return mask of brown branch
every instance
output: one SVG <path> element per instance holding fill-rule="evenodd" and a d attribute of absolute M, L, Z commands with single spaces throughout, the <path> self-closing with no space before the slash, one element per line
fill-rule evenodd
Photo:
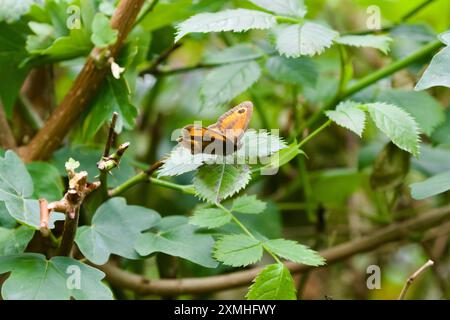
<path fill-rule="evenodd" d="M 88 183 L 87 180 L 88 175 L 86 171 L 75 172 L 75 168 L 66 165 L 66 169 L 69 177 L 69 189 L 61 200 L 51 203 L 47 206 L 47 210 L 64 212 L 66 216 L 64 226 L 61 244 L 58 251 L 58 255 L 63 256 L 70 256 L 78 225 L 80 207 L 86 196 L 96 189 L 100 186 L 100 182 Z"/>
<path fill-rule="evenodd" d="M 16 149 L 17 147 L 13 134 L 9 125 L 3 105 L 0 102 L 0 146 L 4 149 Z"/>
<path fill-rule="evenodd" d="M 399 296 L 398 300 L 402 300 L 404 299 L 409 288 L 418 276 L 422 273 L 428 268 L 434 265 L 434 263 L 432 260 L 428 260 L 428 261 L 410 276 L 407 280 Z"/>
<path fill-rule="evenodd" d="M 48 228 L 49 217 L 50 215 L 50 211 L 48 208 L 48 201 L 45 199 L 39 199 L 40 215 L 40 231 L 42 235 L 42 236 L 47 237 L 49 236 L 50 232 Z"/>
<path fill-rule="evenodd" d="M 105 49 L 94 48 L 87 60 L 82 70 L 76 79 L 68 93 L 60 104 L 54 111 L 43 127 L 28 145 L 20 150 L 20 154 L 23 160 L 27 162 L 48 158 L 60 145 L 65 136 L 70 130 L 83 111 L 88 107 L 89 103 L 94 96 L 109 70 L 107 65 L 99 70 L 96 58 L 107 52 L 109 57 L 116 58 L 123 45 L 125 39 L 129 33 L 140 10 L 145 0 L 121 0 L 111 19 L 111 28 L 118 30 L 118 40 L 105 51 Z"/>
<path fill-rule="evenodd" d="M 222 275 L 200 278 L 171 279 L 153 280 L 123 270 L 110 263 L 101 266 L 97 266 L 100 270 L 104 271 L 109 282 L 116 286 L 134 291 L 141 294 L 177 295 L 184 294 L 194 294 L 211 292 L 233 288 L 248 285 L 262 269 L 261 267 L 254 268 Z M 431 210 L 418 216 L 405 221 L 390 225 L 358 239 L 344 243 L 322 251 L 319 253 L 327 260 L 327 264 L 330 265 L 354 255 L 372 250 L 389 243 L 401 240 L 407 238 L 412 232 L 423 231 L 440 224 L 445 220 L 450 218 L 450 205 L 444 207 Z M 314 268 L 309 266 L 288 262 L 286 265 L 292 273 L 303 273 Z"/>

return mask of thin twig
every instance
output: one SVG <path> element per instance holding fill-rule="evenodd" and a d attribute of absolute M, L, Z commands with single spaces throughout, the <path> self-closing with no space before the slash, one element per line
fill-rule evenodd
<path fill-rule="evenodd" d="M 106 273 L 106 277 L 111 284 L 142 294 L 149 294 L 172 295 L 205 293 L 218 291 L 242 286 L 250 284 L 257 274 L 261 271 L 261 267 L 221 275 L 198 278 L 170 279 L 150 280 L 142 276 L 128 272 L 117 267 L 111 263 L 96 267 Z M 332 264 L 357 254 L 370 251 L 389 243 L 395 242 L 409 237 L 412 232 L 423 231 L 435 226 L 440 225 L 445 220 L 450 218 L 450 205 L 435 209 L 408 220 L 390 225 L 358 239 L 344 243 L 328 249 L 319 252 L 326 260 L 328 266 Z M 288 262 L 286 265 L 292 273 L 302 273 L 315 268 L 310 266 Z"/>
<path fill-rule="evenodd" d="M 148 74 L 152 74 L 157 75 L 159 72 L 158 67 L 170 57 L 170 55 L 182 45 L 181 43 L 177 43 L 172 46 L 160 54 L 153 62 L 149 67 L 145 69 L 140 72 L 140 75 Z"/>
<path fill-rule="evenodd" d="M 108 157 L 110 153 L 110 150 L 114 142 L 116 136 L 115 129 L 116 124 L 118 116 L 118 112 L 114 112 L 112 116 L 107 140 L 105 146 L 103 154 L 103 157 Z"/>
<path fill-rule="evenodd" d="M 47 237 L 50 235 L 50 230 L 49 232 L 48 225 L 49 221 L 50 211 L 48 208 L 48 201 L 45 199 L 39 199 L 40 215 L 40 231 L 42 235 L 42 236 Z"/>
<path fill-rule="evenodd" d="M 434 262 L 432 260 L 428 260 L 428 261 L 410 276 L 407 280 L 398 298 L 398 300 L 403 300 L 405 297 L 409 288 L 418 276 L 422 273 L 428 268 L 432 266 L 433 266 Z"/>

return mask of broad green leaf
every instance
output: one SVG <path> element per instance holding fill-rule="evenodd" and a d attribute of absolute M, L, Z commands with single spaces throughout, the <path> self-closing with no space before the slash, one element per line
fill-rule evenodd
<path fill-rule="evenodd" d="M 434 56 L 415 88 L 415 90 L 423 90 L 427 89 L 431 87 L 438 86 L 450 87 L 450 71 L 448 67 L 450 64 L 450 30 L 445 33 L 440 35 L 441 40 L 446 46 L 439 52 Z"/>
<path fill-rule="evenodd" d="M 190 223 L 197 226 L 210 229 L 219 227 L 224 225 L 230 222 L 231 218 L 230 214 L 223 210 L 219 208 L 201 208 L 194 211 L 194 215 L 190 219 Z"/>
<path fill-rule="evenodd" d="M 421 200 L 426 198 L 431 197 L 450 190 L 450 171 L 448 172 L 440 173 L 424 181 L 412 184 L 411 186 L 411 193 L 413 198 L 417 200 Z"/>
<path fill-rule="evenodd" d="M 224 105 L 237 96 L 249 88 L 260 78 L 261 72 L 259 65 L 253 61 L 247 61 L 249 62 L 244 62 L 229 64 L 215 68 L 206 75 L 200 90 L 200 94 L 202 105 L 202 107 L 207 109 Z"/>
<path fill-rule="evenodd" d="M 202 61 L 206 64 L 222 64 L 233 63 L 251 60 L 257 59 L 262 57 L 261 49 L 257 49 L 257 47 L 251 44 L 245 43 L 241 43 L 243 44 L 238 44 L 231 47 L 226 48 L 220 51 L 215 51 L 207 53 Z"/>
<path fill-rule="evenodd" d="M 235 199 L 233 202 L 231 210 L 234 212 L 249 214 L 258 214 L 262 212 L 266 209 L 266 203 L 256 198 L 255 194 L 250 196 L 249 195 L 245 195 Z"/>
<path fill-rule="evenodd" d="M 341 126 L 348 129 L 356 134 L 361 137 L 365 126 L 366 116 L 364 111 L 359 108 L 360 104 L 350 101 L 346 101 L 341 103 L 337 106 L 335 110 L 326 111 L 326 114 L 332 121 Z"/>
<path fill-rule="evenodd" d="M 307 14 L 307 9 L 305 5 L 303 0 L 251 0 L 249 1 L 264 9 L 281 15 L 299 17 L 297 18 L 302 18 Z"/>
<path fill-rule="evenodd" d="M 6 207 L 5 203 L 0 201 L 0 227 L 8 228 L 9 229 L 14 228 L 17 224 L 16 220 L 10 215 L 7 208 Z"/>
<path fill-rule="evenodd" d="M 279 56 L 275 56 L 268 59 L 265 66 L 270 76 L 275 80 L 284 83 L 302 86 L 306 86 L 315 87 L 318 76 L 318 70 L 314 61 L 310 58 L 306 57 L 302 57 L 295 59 Z"/>
<path fill-rule="evenodd" d="M 28 68 L 20 66 L 27 53 L 25 47 L 25 39 L 27 31 L 25 25 L 17 24 L 10 25 L 0 21 L 0 99 L 4 109 L 8 117 L 12 117 L 12 111 L 19 93 L 19 91 L 28 73 Z"/>
<path fill-rule="evenodd" d="M 42 162 L 34 162 L 26 165 L 30 175 L 33 181 L 34 188 L 34 192 L 32 197 L 36 199 L 43 198 L 47 199 L 49 202 L 58 200 L 62 198 L 65 188 L 59 172 L 54 166 L 48 163 Z"/>
<path fill-rule="evenodd" d="M 92 41 L 96 47 L 106 47 L 109 45 L 114 44 L 117 40 L 118 35 L 118 31 L 111 28 L 109 20 L 105 15 L 101 13 L 97 13 L 94 18 L 92 24 L 92 28 L 93 32 L 91 38 Z"/>
<path fill-rule="evenodd" d="M 124 128 L 131 129 L 135 126 L 135 119 L 137 115 L 137 108 L 131 103 L 128 85 L 124 77 L 115 80 L 112 76 L 109 76 L 99 91 L 96 98 L 93 103 L 88 116 L 85 119 L 83 125 L 83 133 L 85 138 L 88 139 L 92 138 L 105 123 L 109 121 L 113 112 L 118 112 L 119 115 L 116 126 L 116 132 L 120 133 Z"/>
<path fill-rule="evenodd" d="M 31 177 L 27 171 L 25 166 L 16 154 L 11 151 L 7 151 L 4 158 L 0 158 L 0 202 L 4 202 L 5 205 L 10 215 L 19 222 L 37 229 L 40 227 L 40 214 L 38 201 L 29 199 L 33 194 L 33 183 Z M 56 212 L 50 216 L 52 217 L 48 227 L 53 228 L 55 220 L 64 220 L 64 215 Z"/>
<path fill-rule="evenodd" d="M 350 46 L 359 47 L 366 47 L 375 48 L 379 50 L 385 54 L 388 54 L 390 44 L 393 40 L 391 37 L 383 35 L 345 35 L 347 36 L 342 36 L 335 40 L 338 43 Z"/>
<path fill-rule="evenodd" d="M 146 256 L 156 252 L 161 252 L 170 255 L 180 257 L 205 267 L 210 268 L 215 268 L 219 264 L 211 258 L 211 253 L 214 242 L 213 238 L 209 235 L 205 234 L 197 233 L 198 228 L 189 223 L 188 218 L 183 216 L 170 216 L 162 219 L 156 226 L 154 232 L 148 232 L 140 235 L 135 244 L 136 251 L 142 256 Z"/>
<path fill-rule="evenodd" d="M 400 107 L 406 111 L 412 116 L 419 126 L 422 132 L 429 136 L 431 135 L 435 128 L 444 122 L 445 118 L 444 110 L 443 109 L 438 101 L 426 92 L 419 92 L 396 89 L 384 89 L 376 96 L 376 100 L 382 102 L 389 103 Z"/>
<path fill-rule="evenodd" d="M 227 31 L 240 32 L 252 29 L 268 29 L 275 25 L 276 21 L 274 16 L 260 11 L 244 9 L 231 9 L 213 13 L 200 13 L 177 25 L 177 32 L 175 42 L 179 41 L 183 37 L 188 34 L 198 32 L 203 33 Z"/>
<path fill-rule="evenodd" d="M 262 258 L 263 248 L 261 242 L 246 235 L 225 235 L 217 241 L 214 247 L 214 258 L 223 263 L 235 267 L 246 266 L 257 262 Z"/>
<path fill-rule="evenodd" d="M 317 54 L 321 54 L 324 50 L 332 46 L 333 42 L 339 35 L 339 33 L 329 28 L 313 22 L 306 22 L 302 24 L 286 25 L 281 25 L 279 29 L 276 32 L 276 48 L 283 56 L 296 58 L 305 55 L 313 56 Z"/>
<path fill-rule="evenodd" d="M 0 273 L 12 272 L 3 285 L 1 293 L 3 298 L 7 300 L 68 300 L 72 297 L 77 300 L 110 300 L 113 298 L 110 289 L 100 281 L 105 277 L 104 273 L 96 269 L 74 259 L 66 257 L 54 257 L 48 261 L 43 254 L 29 253 L 24 253 L 22 254 L 0 257 Z"/>
<path fill-rule="evenodd" d="M 296 300 L 296 290 L 293 279 L 288 269 L 283 264 L 277 263 L 265 267 L 258 275 L 251 286 L 246 296 L 247 300 Z"/>
<path fill-rule="evenodd" d="M 99 265 L 105 264 L 111 254 L 116 254 L 129 259 L 137 259 L 139 257 L 134 248 L 134 244 L 141 232 L 157 224 L 160 219 L 159 214 L 153 210 L 138 206 L 127 205 L 124 198 L 112 198 L 100 206 L 93 217 L 91 226 L 82 226 L 77 231 L 76 242 L 80 250 L 87 259 L 92 262 Z"/>
<path fill-rule="evenodd" d="M 68 60 L 87 55 L 92 49 L 92 44 L 90 40 L 89 35 L 84 29 L 71 29 L 69 35 L 63 37 L 57 38 L 49 47 L 37 53 L 44 57 L 42 62 Z"/>
<path fill-rule="evenodd" d="M 283 258 L 294 262 L 312 266 L 319 266 L 325 264 L 324 258 L 320 256 L 317 252 L 303 245 L 298 244 L 296 241 L 281 239 L 275 239 L 273 240 L 269 240 L 264 243 L 272 252 L 279 256 Z"/>
<path fill-rule="evenodd" d="M 216 164 L 214 165 L 207 165 L 200 167 L 193 180 L 193 183 L 198 197 L 213 203 L 217 203 L 233 195 L 245 187 L 251 179 L 251 173 L 247 165 Z"/>
<path fill-rule="evenodd" d="M 401 149 L 411 153 L 417 157 L 419 154 L 419 131 L 418 126 L 414 119 L 406 112 L 402 109 L 392 104 L 380 103 L 371 103 L 366 105 L 369 113 L 378 128 L 390 138 L 393 143 Z"/>
<path fill-rule="evenodd" d="M 12 255 L 15 254 L 22 253 L 25 249 L 29 242 L 33 238 L 34 230 L 29 228 L 25 226 L 21 226 L 15 229 L 7 229 L 0 226 L 0 256 Z"/>

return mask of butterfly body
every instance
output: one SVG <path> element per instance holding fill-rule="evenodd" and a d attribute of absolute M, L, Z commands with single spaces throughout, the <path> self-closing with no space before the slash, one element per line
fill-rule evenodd
<path fill-rule="evenodd" d="M 182 135 L 178 140 L 182 146 L 189 149 L 192 154 L 203 153 L 219 155 L 228 155 L 234 152 L 240 148 L 240 140 L 247 129 L 253 112 L 253 104 L 247 101 L 240 104 L 226 112 L 219 118 L 217 122 L 207 127 L 192 125 L 185 126 L 182 130 Z"/>

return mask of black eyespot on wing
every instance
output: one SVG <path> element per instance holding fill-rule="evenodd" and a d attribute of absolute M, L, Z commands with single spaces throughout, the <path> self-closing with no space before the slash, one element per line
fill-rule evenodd
<path fill-rule="evenodd" d="M 241 109 L 237 112 L 241 114 L 244 113 L 245 113 L 246 109 Z"/>

